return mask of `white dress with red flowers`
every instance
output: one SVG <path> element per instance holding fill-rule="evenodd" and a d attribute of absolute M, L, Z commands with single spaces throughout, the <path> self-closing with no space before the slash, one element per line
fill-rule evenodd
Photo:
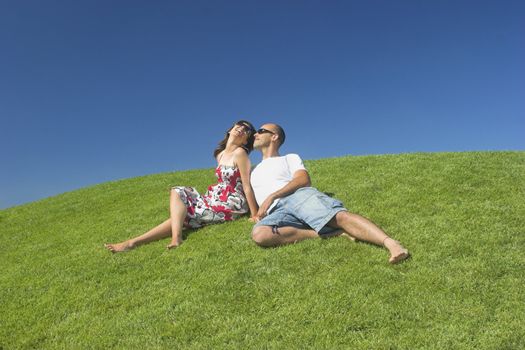
<path fill-rule="evenodd" d="M 216 169 L 215 173 L 218 179 L 218 184 L 209 186 L 205 196 L 200 195 L 198 191 L 192 187 L 177 186 L 172 188 L 177 191 L 187 209 L 187 215 L 184 222 L 184 226 L 188 228 L 197 228 L 205 225 L 223 222 L 233 220 L 237 218 L 248 211 L 248 206 L 241 182 L 240 171 L 237 167 L 220 165 Z"/>

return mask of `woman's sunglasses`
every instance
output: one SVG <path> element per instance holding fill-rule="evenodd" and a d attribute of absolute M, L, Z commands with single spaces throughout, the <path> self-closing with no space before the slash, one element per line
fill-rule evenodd
<path fill-rule="evenodd" d="M 234 125 L 241 126 L 244 133 L 247 134 L 252 134 L 256 131 L 253 128 L 248 125 L 242 123 L 238 123 Z"/>

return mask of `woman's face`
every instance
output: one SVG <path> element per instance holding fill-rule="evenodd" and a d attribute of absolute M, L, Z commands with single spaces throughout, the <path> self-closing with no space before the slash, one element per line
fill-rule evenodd
<path fill-rule="evenodd" d="M 246 144 L 251 132 L 252 132 L 251 128 L 248 125 L 240 123 L 236 123 L 232 128 L 229 133 L 230 133 L 230 138 L 232 137 L 239 138 L 241 142 L 242 145 Z"/>

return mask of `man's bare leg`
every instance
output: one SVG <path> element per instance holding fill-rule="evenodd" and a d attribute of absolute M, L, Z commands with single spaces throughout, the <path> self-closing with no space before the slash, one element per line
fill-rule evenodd
<path fill-rule="evenodd" d="M 266 247 L 270 247 L 287 244 L 298 242 L 307 239 L 315 238 L 319 237 L 316 231 L 309 229 L 301 229 L 289 226 L 285 227 L 279 227 L 276 231 L 270 226 L 256 226 L 252 232 L 252 238 L 259 246 Z"/>
<path fill-rule="evenodd" d="M 350 213 L 346 211 L 341 211 L 334 216 L 328 225 L 335 228 L 339 228 L 345 232 L 340 231 L 334 232 L 334 235 L 347 235 L 348 237 L 382 246 L 388 249 L 391 255 L 389 261 L 392 265 L 398 263 L 409 257 L 409 252 L 397 241 L 391 238 L 373 223 L 369 220 L 359 215 Z M 320 237 L 318 233 L 312 229 L 301 229 L 293 227 L 280 227 L 276 230 L 272 230 L 272 226 L 256 226 L 252 232 L 252 239 L 259 245 L 265 247 L 269 247 L 298 242 L 302 240 Z"/>
<path fill-rule="evenodd" d="M 388 249 L 391 255 L 389 261 L 391 264 L 395 264 L 404 260 L 409 257 L 409 252 L 397 241 L 391 238 L 371 221 L 359 215 L 347 212 L 348 211 L 340 211 L 332 218 L 328 224 L 330 226 L 340 228 L 358 240 L 367 242 L 382 246 Z"/>
<path fill-rule="evenodd" d="M 109 250 L 113 252 L 121 252 L 129 250 L 134 248 L 139 245 L 147 243 L 161 239 L 167 237 L 171 235 L 171 218 L 162 223 L 145 233 L 139 236 L 119 243 L 111 244 L 105 244 L 105 247 Z"/>
<path fill-rule="evenodd" d="M 171 225 L 171 231 L 172 239 L 170 243 L 167 247 L 169 249 L 175 248 L 182 244 L 182 234 L 183 224 L 187 214 L 187 209 L 176 190 L 172 190 L 170 197 L 170 203 Z"/>

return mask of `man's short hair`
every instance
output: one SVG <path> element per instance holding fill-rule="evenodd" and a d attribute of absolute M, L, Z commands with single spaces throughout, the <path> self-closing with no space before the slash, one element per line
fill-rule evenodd
<path fill-rule="evenodd" d="M 284 130 L 280 125 L 276 124 L 274 124 L 275 128 L 277 132 L 277 134 L 279 138 L 279 145 L 280 147 L 283 143 L 284 144 L 286 136 Z"/>

